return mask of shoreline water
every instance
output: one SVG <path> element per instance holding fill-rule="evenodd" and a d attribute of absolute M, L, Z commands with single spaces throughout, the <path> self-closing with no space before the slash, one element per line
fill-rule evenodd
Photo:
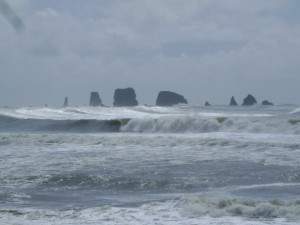
<path fill-rule="evenodd" d="M 168 108 L 160 107 L 106 108 L 47 109 L 43 108 L 0 109 L 0 128 L 0 224 L 156 224 L 245 224 L 258 225 L 262 224 L 295 225 L 299 223 L 300 207 L 300 128 L 298 123 L 292 124 L 289 120 L 298 118 L 297 107 L 285 106 L 268 108 L 264 107 L 246 108 L 219 107 L 208 109 L 198 107 L 181 106 Z M 101 123 L 83 128 L 79 124 L 76 131 L 68 129 L 53 130 L 45 129 L 45 123 L 65 123 L 67 117 L 72 122 L 86 120 L 91 122 L 114 119 L 131 118 L 116 133 L 101 130 Z M 14 119 L 14 123 L 5 123 L 7 116 Z M 15 129 L 4 129 L 7 124 Z M 26 126 L 36 127 L 30 130 Z"/>

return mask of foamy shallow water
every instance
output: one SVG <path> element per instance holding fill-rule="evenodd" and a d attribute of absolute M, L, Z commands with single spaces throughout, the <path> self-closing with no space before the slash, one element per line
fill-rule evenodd
<path fill-rule="evenodd" d="M 195 205 L 184 208 L 180 208 L 179 203 L 173 202 L 167 202 L 165 203 L 158 203 L 146 204 L 139 207 L 126 208 L 120 207 L 101 207 L 78 210 L 75 209 L 62 211 L 40 210 L 35 210 L 29 209 L 21 211 L 16 211 L 12 210 L 1 213 L 0 223 L 5 224 L 37 224 L 41 225 L 48 224 L 54 225 L 59 224 L 103 224 L 108 225 L 123 224 L 134 225 L 132 224 L 146 225 L 150 224 L 161 225 L 177 224 L 184 225 L 197 225 L 201 224 L 205 225 L 209 224 L 214 225 L 235 225 L 239 224 L 252 225 L 265 225 L 269 224 L 288 225 L 294 225 L 299 224 L 299 221 L 279 218 L 271 219 L 273 218 L 242 218 L 244 217 L 226 215 L 225 209 L 221 212 L 216 211 L 214 216 L 203 215 L 203 212 L 207 210 L 210 206 Z M 255 209 L 243 209 L 239 206 L 234 206 L 229 209 L 235 213 L 242 211 L 246 211 L 255 215 L 258 214 L 262 215 L 264 214 L 278 213 L 279 209 L 268 208 L 268 205 L 262 205 Z"/>
<path fill-rule="evenodd" d="M 151 203 L 142 205 L 138 207 L 132 207 L 128 208 L 122 207 L 112 207 L 106 206 L 79 210 L 75 209 L 62 211 L 50 210 L 43 210 L 25 209 L 21 211 L 13 210 L 1 212 L 0 223 L 3 224 L 83 224 L 103 224 L 107 225 L 120 224 L 126 224 L 130 225 L 135 224 L 154 224 L 158 225 L 173 224 L 179 225 L 204 224 L 225 225 L 223 224 L 234 225 L 240 224 L 253 225 L 265 225 L 269 224 L 288 225 L 295 225 L 300 223 L 295 219 L 284 219 L 275 217 L 281 214 L 290 215 L 288 214 L 299 215 L 299 206 L 287 205 L 279 205 L 279 203 L 257 203 L 257 205 L 249 201 L 246 203 L 231 201 L 232 205 L 228 206 L 229 200 L 224 200 L 217 202 L 210 202 L 205 199 L 196 199 L 184 204 L 178 201 L 171 201 L 160 203 Z M 207 211 L 212 214 L 207 216 Z"/>
<path fill-rule="evenodd" d="M 233 108 L 227 107 L 204 108 L 198 107 L 177 107 L 93 108 L 86 107 L 61 109 L 33 108 L 11 109 L 0 109 L 0 224 L 158 224 L 252 224 L 300 224 L 300 129 L 296 107 L 276 107 Z M 131 119 L 126 123 L 115 121 L 124 118 Z"/>

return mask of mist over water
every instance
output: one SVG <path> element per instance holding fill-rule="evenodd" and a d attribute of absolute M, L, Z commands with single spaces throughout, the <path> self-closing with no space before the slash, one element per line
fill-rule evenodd
<path fill-rule="evenodd" d="M 300 134 L 299 111 L 298 106 L 250 107 L 200 107 L 192 106 L 158 107 L 138 106 L 129 108 L 96 107 L 38 108 L 33 107 L 0 109 L 0 224 L 181 224 L 281 224 L 300 224 Z"/>

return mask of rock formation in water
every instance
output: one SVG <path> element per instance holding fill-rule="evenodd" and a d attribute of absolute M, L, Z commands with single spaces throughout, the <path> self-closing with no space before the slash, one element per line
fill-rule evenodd
<path fill-rule="evenodd" d="M 172 106 L 178 104 L 188 104 L 187 100 L 181 95 L 174 92 L 166 91 L 163 91 L 159 92 L 156 102 L 156 105 L 159 106 Z"/>
<path fill-rule="evenodd" d="M 238 104 L 234 97 L 235 96 L 232 96 L 230 102 L 230 106 L 238 106 Z"/>
<path fill-rule="evenodd" d="M 257 104 L 257 102 L 255 98 L 255 97 L 250 94 L 244 99 L 243 104 L 243 106 L 251 106 Z"/>
<path fill-rule="evenodd" d="M 271 102 L 267 100 L 263 100 L 265 101 L 262 101 L 262 105 L 267 106 L 271 106 L 275 105 Z"/>
<path fill-rule="evenodd" d="M 114 93 L 114 101 L 113 105 L 116 106 L 120 107 L 125 106 L 137 106 L 138 104 L 138 102 L 136 98 L 136 94 L 134 89 L 132 88 L 126 88 L 124 89 L 116 89 Z"/>
<path fill-rule="evenodd" d="M 98 92 L 91 92 L 90 99 L 90 103 L 89 105 L 94 107 L 98 106 L 102 106 L 102 101 Z"/>
<path fill-rule="evenodd" d="M 206 100 L 205 105 L 207 107 L 212 105 L 207 101 Z"/>
<path fill-rule="evenodd" d="M 65 97 L 63 107 L 68 107 L 69 105 L 68 97 Z"/>

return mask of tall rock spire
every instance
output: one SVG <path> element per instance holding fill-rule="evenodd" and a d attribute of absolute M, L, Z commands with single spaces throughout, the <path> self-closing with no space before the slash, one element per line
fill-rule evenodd
<path fill-rule="evenodd" d="M 68 107 L 69 105 L 68 97 L 65 97 L 63 107 Z"/>
<path fill-rule="evenodd" d="M 230 106 L 238 106 L 238 104 L 235 99 L 234 96 L 232 96 L 230 102 Z"/>
<path fill-rule="evenodd" d="M 90 103 L 89 105 L 94 107 L 98 106 L 102 106 L 102 101 L 98 92 L 91 92 L 90 99 Z"/>

